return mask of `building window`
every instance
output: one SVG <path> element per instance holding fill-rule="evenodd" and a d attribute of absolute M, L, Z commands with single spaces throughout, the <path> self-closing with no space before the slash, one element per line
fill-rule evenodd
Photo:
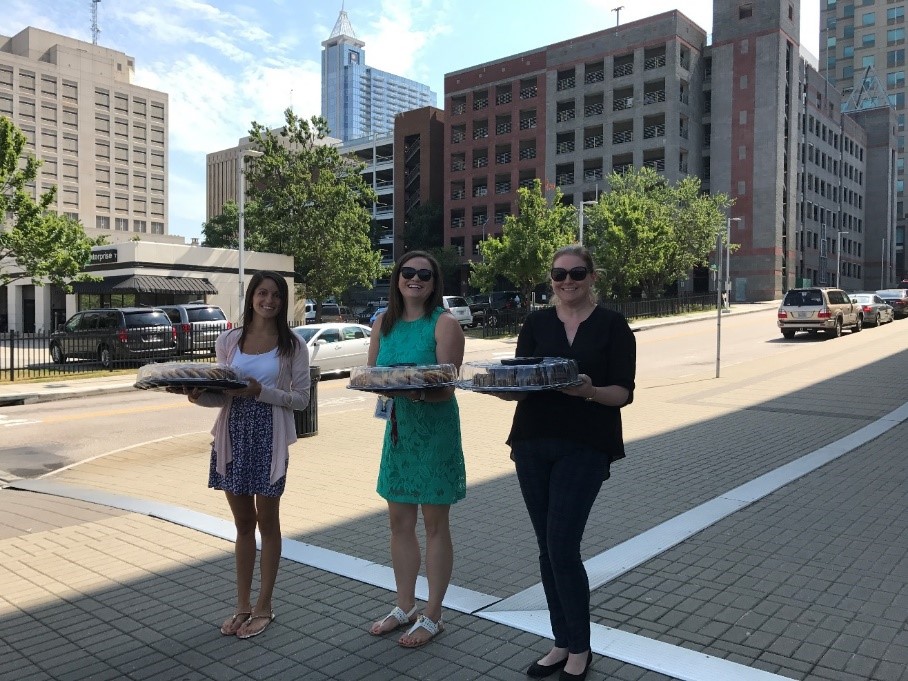
<path fill-rule="evenodd" d="M 133 228 L 135 232 L 141 232 L 143 233 L 147 231 L 147 224 L 145 220 L 137 220 L 139 219 L 133 221 Z"/>
<path fill-rule="evenodd" d="M 862 58 L 862 68 L 875 67 L 875 55 L 864 55 Z"/>
<path fill-rule="evenodd" d="M 159 222 L 151 221 L 151 234 L 164 234 L 164 226 L 163 222 Z"/>
<path fill-rule="evenodd" d="M 875 46 L 875 34 L 873 33 L 862 36 L 862 48 L 870 48 Z"/>
<path fill-rule="evenodd" d="M 96 228 L 101 229 L 110 230 L 110 217 L 106 216 L 98 215 L 96 218 Z M 109 202 L 109 196 L 108 198 L 108 204 Z"/>
<path fill-rule="evenodd" d="M 862 26 L 875 26 L 875 12 L 869 12 L 862 15 Z"/>
<path fill-rule="evenodd" d="M 739 19 L 741 20 L 746 19 L 752 17 L 753 11 L 753 3 L 745 3 L 739 6 Z"/>
<path fill-rule="evenodd" d="M 899 49 L 895 50 L 887 51 L 887 67 L 891 68 L 905 65 L 905 49 Z"/>
<path fill-rule="evenodd" d="M 904 44 L 905 40 L 905 28 L 899 28 L 897 29 L 893 29 L 887 30 L 887 46 L 892 46 Z"/>
<path fill-rule="evenodd" d="M 128 231 L 129 227 L 129 222 L 127 218 L 121 218 L 117 217 L 119 218 L 115 218 L 115 229 L 118 231 Z"/>

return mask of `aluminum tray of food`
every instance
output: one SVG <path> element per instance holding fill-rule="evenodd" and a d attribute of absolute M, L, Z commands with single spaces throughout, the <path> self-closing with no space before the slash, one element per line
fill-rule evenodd
<path fill-rule="evenodd" d="M 578 368 L 575 360 L 555 357 L 519 357 L 497 361 L 477 361 L 465 362 L 461 368 L 457 386 L 463 389 L 479 392 L 523 392 L 559 389 L 579 385 L 583 382 L 578 378 Z"/>
<path fill-rule="evenodd" d="M 213 390 L 241 389 L 249 384 L 234 368 L 224 364 L 175 362 L 142 365 L 138 370 L 135 387 L 141 389 L 190 388 Z"/>
<path fill-rule="evenodd" d="M 371 392 L 389 392 L 438 388 L 455 385 L 457 378 L 457 367 L 452 364 L 419 365 L 411 364 L 398 364 L 389 366 L 370 367 L 366 366 L 356 367 L 351 370 L 348 388 Z"/>

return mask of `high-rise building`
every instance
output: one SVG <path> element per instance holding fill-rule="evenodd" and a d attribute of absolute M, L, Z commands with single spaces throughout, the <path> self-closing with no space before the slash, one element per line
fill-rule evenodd
<path fill-rule="evenodd" d="M 894 268 L 898 277 L 908 277 L 908 254 L 904 248 L 908 206 L 905 193 L 906 41 L 906 2 L 895 0 L 876 4 L 872 2 L 840 2 L 836 0 L 813 0 L 820 2 L 820 73 L 843 94 L 845 110 L 859 111 L 882 106 L 881 98 L 886 98 L 895 111 L 897 148 L 895 162 L 895 220 L 894 233 L 888 240 L 884 234 L 877 243 L 867 243 L 867 255 L 874 258 L 883 270 Z"/>
<path fill-rule="evenodd" d="M 91 237 L 106 235 L 111 242 L 131 239 L 138 234 L 159 241 L 183 242 L 183 238 L 168 238 L 167 211 L 168 94 L 133 84 L 134 59 L 122 52 L 30 27 L 11 37 L 0 36 L 0 114 L 9 118 L 26 134 L 28 151 L 43 162 L 36 189 L 43 192 L 55 184 L 58 189 L 55 211 L 77 218 Z"/>
<path fill-rule="evenodd" d="M 395 114 L 418 108 L 436 105 L 436 94 L 427 86 L 412 80 L 367 66 L 363 41 L 357 39 L 346 12 L 342 9 L 330 37 L 322 43 L 322 116 L 327 120 L 331 136 L 348 142 L 373 135 L 381 136 L 393 134 Z"/>
<path fill-rule="evenodd" d="M 798 284 L 840 285 L 852 290 L 876 288 L 895 277 L 880 271 L 879 243 L 891 233 L 894 178 L 890 165 L 895 142 L 889 104 L 842 113 L 842 96 L 818 74 L 812 57 L 802 50 L 799 38 L 800 4 L 797 0 L 770 0 L 758 3 L 715 0 L 711 44 L 705 30 L 676 10 L 445 75 L 446 127 L 444 225 L 446 242 L 459 248 L 465 261 L 477 258 L 477 241 L 500 230 L 506 215 L 516 210 L 516 190 L 539 179 L 550 195 L 556 186 L 578 207 L 607 189 L 607 175 L 634 167 L 650 166 L 674 182 L 687 174 L 700 176 L 706 190 L 731 196 L 731 242 L 739 246 L 731 258 L 731 300 L 774 300 Z M 716 284 L 703 267 L 681 286 L 687 291 L 706 292 Z"/>

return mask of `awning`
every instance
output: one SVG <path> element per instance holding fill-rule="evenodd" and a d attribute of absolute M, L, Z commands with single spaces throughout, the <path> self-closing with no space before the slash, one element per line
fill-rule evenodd
<path fill-rule="evenodd" d="M 182 277 L 172 277 L 152 275 L 136 275 L 106 277 L 101 281 L 73 282 L 74 293 L 91 294 L 122 292 L 149 293 L 200 294 L 218 294 L 217 290 L 206 278 Z"/>

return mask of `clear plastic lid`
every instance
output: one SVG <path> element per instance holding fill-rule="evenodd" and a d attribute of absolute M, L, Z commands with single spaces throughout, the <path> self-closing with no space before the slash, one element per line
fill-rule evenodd
<path fill-rule="evenodd" d="M 461 388 L 478 390 L 491 389 L 526 390 L 555 389 L 578 384 L 578 367 L 575 360 L 555 357 L 520 357 L 498 361 L 475 361 L 465 362 L 461 368 L 458 384 Z"/>
<path fill-rule="evenodd" d="M 457 367 L 453 364 L 413 365 L 407 364 L 375 367 L 363 366 L 353 368 L 350 373 L 349 387 L 358 389 L 375 390 L 389 389 L 394 390 L 411 389 L 420 389 L 453 385 L 457 379 Z"/>
<path fill-rule="evenodd" d="M 216 383 L 246 384 L 245 377 L 234 368 L 226 364 L 219 363 L 168 362 L 147 364 L 140 367 L 137 372 L 136 387 L 142 388 L 168 386 L 181 384 L 206 383 Z"/>

